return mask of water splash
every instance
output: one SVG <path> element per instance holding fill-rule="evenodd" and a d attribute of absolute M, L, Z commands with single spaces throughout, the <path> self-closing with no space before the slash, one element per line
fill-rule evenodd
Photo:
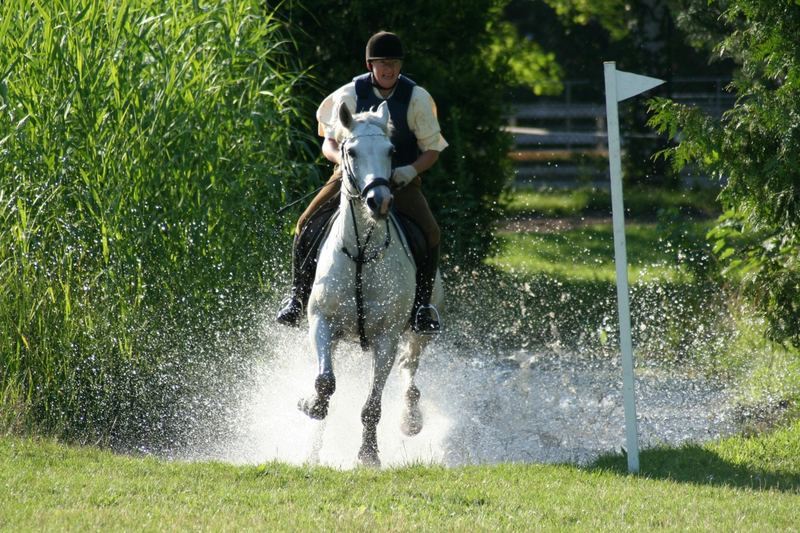
<path fill-rule="evenodd" d="M 602 453 L 620 451 L 624 445 L 624 415 L 622 406 L 621 371 L 615 358 L 516 351 L 502 355 L 472 350 L 445 335 L 424 354 L 418 377 L 426 426 L 417 437 L 405 437 L 400 431 L 401 390 L 398 376 L 393 372 L 384 393 L 383 415 L 378 430 L 378 442 L 384 467 L 437 463 L 450 466 L 504 462 L 589 462 Z M 273 460 L 295 464 L 319 464 L 348 469 L 354 467 L 361 436 L 360 410 L 367 394 L 369 357 L 354 345 L 341 345 L 336 354 L 337 390 L 333 397 L 328 418 L 322 422 L 312 421 L 295 408 L 299 397 L 311 394 L 316 367 L 304 332 L 270 325 L 263 326 L 264 347 L 247 382 L 237 384 L 236 402 L 226 426 L 232 429 L 213 441 L 196 442 L 176 455 L 185 459 L 213 459 L 242 464 L 255 464 Z M 702 441 L 735 432 L 733 392 L 722 383 L 662 367 L 641 365 L 637 370 L 637 403 L 641 447 Z"/>

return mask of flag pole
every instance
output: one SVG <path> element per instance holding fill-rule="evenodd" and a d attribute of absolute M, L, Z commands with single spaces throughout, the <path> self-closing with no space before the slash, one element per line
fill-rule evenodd
<path fill-rule="evenodd" d="M 629 291 L 627 268 L 627 261 L 622 183 L 621 154 L 619 124 L 617 74 L 615 62 L 604 62 L 606 101 L 610 179 L 617 288 L 620 343 L 623 374 L 623 396 L 625 419 L 628 472 L 639 473 L 639 453 L 634 382 L 634 370 L 631 335 Z"/>

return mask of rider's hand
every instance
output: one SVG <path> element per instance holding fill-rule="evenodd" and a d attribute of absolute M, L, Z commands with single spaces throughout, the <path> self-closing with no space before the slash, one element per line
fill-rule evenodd
<path fill-rule="evenodd" d="M 409 184 L 417 175 L 417 171 L 413 165 L 407 165 L 395 168 L 393 171 L 391 180 L 398 188 L 402 188 Z"/>

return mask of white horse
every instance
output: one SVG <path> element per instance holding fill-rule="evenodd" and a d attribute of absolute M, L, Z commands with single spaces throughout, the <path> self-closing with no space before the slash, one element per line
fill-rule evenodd
<path fill-rule="evenodd" d="M 389 180 L 393 147 L 389 139 L 390 118 L 387 103 L 382 103 L 376 111 L 352 115 L 346 105 L 339 105 L 336 138 L 341 149 L 341 167 L 343 171 L 339 210 L 319 253 L 315 279 L 307 307 L 311 346 L 317 357 L 319 369 L 315 382 L 315 394 L 299 402 L 298 407 L 312 419 L 326 418 L 330 398 L 336 388 L 332 355 L 338 339 L 358 339 L 365 350 L 370 349 L 372 356 L 372 385 L 361 413 L 363 427 L 362 442 L 358 457 L 362 464 L 378 466 L 377 425 L 380 419 L 382 392 L 395 360 L 403 333 L 407 332 L 399 364 L 403 374 L 405 391 L 401 428 L 406 435 L 415 435 L 422 430 L 422 414 L 419 407 L 420 394 L 414 382 L 421 351 L 431 337 L 413 334 L 408 327 L 415 294 L 416 267 L 406 242 L 390 210 L 392 199 Z M 432 301 L 435 306 L 444 299 L 441 278 L 437 275 Z"/>

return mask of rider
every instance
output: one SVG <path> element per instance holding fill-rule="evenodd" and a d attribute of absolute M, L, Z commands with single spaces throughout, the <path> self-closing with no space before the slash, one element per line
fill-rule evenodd
<path fill-rule="evenodd" d="M 436 314 L 430 305 L 430 301 L 440 256 L 440 230 L 421 191 L 421 173 L 431 168 L 438 159 L 439 153 L 449 145 L 441 135 L 434 101 L 427 91 L 400 73 L 404 54 L 400 39 L 393 33 L 382 31 L 371 36 L 366 45 L 366 64 L 368 72 L 357 77 L 325 98 L 316 112 L 319 135 L 323 137 L 322 154 L 335 165 L 333 174 L 297 221 L 293 251 L 293 286 L 289 297 L 276 317 L 278 321 L 287 325 L 298 325 L 303 308 L 308 301 L 316 263 L 314 251 L 300 250 L 299 242 L 302 230 L 320 213 L 331 211 L 323 208 L 339 195 L 341 178 L 339 145 L 334 137 L 338 106 L 343 103 L 354 113 L 376 108 L 383 101 L 387 101 L 394 128 L 391 137 L 395 150 L 392 162 L 392 185 L 395 210 L 413 220 L 424 233 L 428 249 L 426 259 L 418 266 L 417 291 L 412 312 L 412 329 L 419 333 L 436 333 L 441 329 Z"/>

